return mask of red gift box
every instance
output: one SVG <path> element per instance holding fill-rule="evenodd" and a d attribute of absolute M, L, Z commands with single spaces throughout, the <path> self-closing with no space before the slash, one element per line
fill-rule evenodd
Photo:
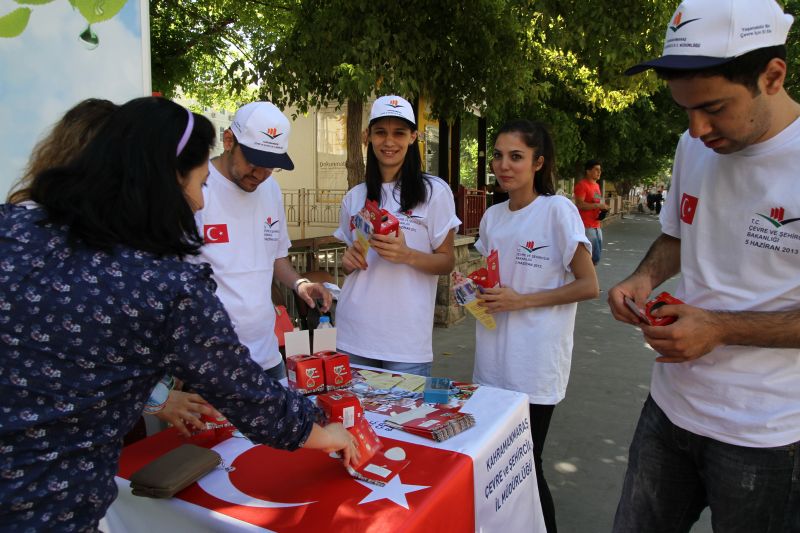
<path fill-rule="evenodd" d="M 356 437 L 359 456 L 358 461 L 351 464 L 347 469 L 351 476 L 367 482 L 379 485 L 384 485 L 398 473 L 411 463 L 403 453 L 402 457 L 395 456 L 391 458 L 387 457 L 382 443 L 366 418 L 362 418 L 357 424 L 347 430 Z M 397 450 L 390 450 L 390 452 L 397 452 Z"/>
<path fill-rule="evenodd" d="M 500 282 L 499 275 L 499 262 L 497 249 L 492 251 L 486 258 L 487 268 L 480 268 L 468 275 L 469 278 L 477 285 L 483 288 L 493 288 L 499 286 Z"/>
<path fill-rule="evenodd" d="M 378 450 L 382 449 L 382 444 L 374 430 L 366 419 L 362 417 L 361 420 L 352 427 L 347 430 L 356 438 L 357 444 L 357 450 L 359 454 L 359 458 L 358 462 L 352 462 L 350 467 L 356 470 L 368 463 Z"/>
<path fill-rule="evenodd" d="M 286 358 L 286 363 L 289 387 L 302 393 L 309 394 L 325 391 L 324 370 L 323 360 L 318 357 L 311 355 L 294 355 Z"/>
<path fill-rule="evenodd" d="M 399 220 L 390 213 L 384 209 L 379 208 L 377 202 L 370 200 L 366 200 L 364 208 L 368 214 L 373 226 L 373 233 L 387 235 L 394 232 L 396 236 L 399 235 Z"/>
<path fill-rule="evenodd" d="M 650 313 L 654 310 L 665 305 L 679 305 L 684 303 L 667 292 L 663 292 L 645 304 L 645 313 L 651 325 L 656 326 L 665 326 L 675 322 L 677 318 L 674 316 L 655 317 Z"/>
<path fill-rule="evenodd" d="M 323 361 L 326 391 L 330 391 L 344 388 L 350 385 L 352 377 L 348 355 L 332 351 L 316 352 L 314 356 L 319 358 Z"/>
<path fill-rule="evenodd" d="M 353 393 L 349 391 L 336 391 L 320 394 L 317 398 L 317 404 L 325 413 L 329 421 L 333 423 L 335 422 L 342 423 L 345 428 L 350 428 L 357 424 L 364 416 L 364 412 L 358 397 Z"/>

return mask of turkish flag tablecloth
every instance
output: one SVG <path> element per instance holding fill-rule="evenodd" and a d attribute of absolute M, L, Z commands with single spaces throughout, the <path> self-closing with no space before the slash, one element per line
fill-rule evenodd
<path fill-rule="evenodd" d="M 476 426 L 439 444 L 386 426 L 385 417 L 368 412 L 366 416 L 379 434 L 386 451 L 410 460 L 410 464 L 382 488 L 350 477 L 339 460 L 317 451 L 303 450 L 288 452 L 255 445 L 243 437 L 202 444 L 217 451 L 231 471 L 219 467 L 168 501 L 132 496 L 128 480 L 134 471 L 186 441 L 173 430 L 164 431 L 123 449 L 117 481 L 120 493 L 100 527 L 110 533 L 150 531 L 259 531 L 416 532 L 523 531 L 544 532 L 533 466 L 526 395 L 482 386 L 462 409 L 475 415 Z"/>
<path fill-rule="evenodd" d="M 426 530 L 473 531 L 474 527 L 472 460 L 464 454 L 432 448 L 386 438 L 382 439 L 385 449 L 400 448 L 411 464 L 383 487 L 355 480 L 346 471 L 339 460 L 317 451 L 300 449 L 292 453 L 254 444 L 243 438 L 231 438 L 212 447 L 232 470 L 218 468 L 178 494 L 176 498 L 259 527 L 280 532 L 337 531 L 422 531 Z M 185 442 L 174 430 L 167 430 L 124 449 L 120 462 L 119 476 L 127 480 L 137 470 L 152 460 Z M 439 509 L 459 509 L 458 513 L 443 513 Z"/>

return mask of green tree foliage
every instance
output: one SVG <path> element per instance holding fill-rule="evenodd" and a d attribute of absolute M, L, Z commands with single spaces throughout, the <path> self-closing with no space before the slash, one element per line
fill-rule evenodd
<path fill-rule="evenodd" d="M 795 17 L 795 22 L 790 30 L 787 42 L 787 64 L 788 70 L 785 84 L 787 91 L 796 101 L 800 101 L 800 0 L 785 0 L 783 3 L 785 11 L 791 14 Z"/>
<path fill-rule="evenodd" d="M 675 1 L 650 0 L 622 5 L 614 0 L 545 0 L 536 4 L 538 12 L 532 17 L 529 32 L 531 64 L 540 66 L 533 72 L 537 86 L 525 103 L 506 106 L 497 116 L 494 124 L 517 115 L 539 120 L 548 125 L 556 145 L 558 175 L 565 178 L 582 176 L 583 161 L 590 158 L 602 159 L 605 178 L 620 182 L 620 189 L 625 189 L 642 177 L 658 173 L 669 164 L 678 136 L 683 127 L 662 82 L 651 74 L 629 77 L 622 75 L 626 69 L 641 60 L 659 55 L 664 37 L 664 26 L 675 7 Z"/>
<path fill-rule="evenodd" d="M 434 115 L 450 119 L 472 107 L 483 108 L 494 102 L 523 101 L 530 81 L 525 68 L 525 28 L 527 17 L 525 3 L 514 0 L 473 0 L 466 2 L 432 2 L 428 0 L 409 0 L 405 2 L 369 3 L 358 0 L 300 0 L 293 29 L 273 46 L 260 48 L 255 62 L 263 93 L 282 106 L 292 103 L 302 110 L 332 102 L 347 103 L 349 110 L 358 109 L 371 94 L 398 93 L 412 101 L 421 94 L 432 99 Z M 351 186 L 361 180 L 360 115 L 349 113 L 351 120 L 348 124 L 348 155 L 348 178 Z"/>
<path fill-rule="evenodd" d="M 548 123 L 556 143 L 559 174 L 564 178 L 581 176 L 583 160 L 596 157 L 604 162 L 604 177 L 617 182 L 618 191 L 669 168 L 677 138 L 686 125 L 685 115 L 673 104 L 667 88 L 653 73 L 624 77 L 625 68 L 661 53 L 666 25 L 679 0 L 535 0 L 467 0 L 460 2 L 409 0 L 403 3 L 372 3 L 355 0 L 167 0 L 151 3 L 151 22 L 154 88 L 171 97 L 178 86 L 203 103 L 228 106 L 257 97 L 269 98 L 281 106 L 296 105 L 302 112 L 329 103 L 348 104 L 348 116 L 348 166 L 350 185 L 360 181 L 363 171 L 361 156 L 361 109 L 370 94 L 398 93 L 410 99 L 423 94 L 432 102 L 434 115 L 449 120 L 476 108 L 489 118 L 490 129 L 509 118 L 527 117 Z M 800 94 L 800 25 L 798 21 L 790 31 L 787 89 L 797 100 Z M 800 0 L 783 0 L 787 12 L 800 16 Z M 465 152 L 478 151 L 471 140 L 464 145 Z M 466 165 L 461 166 L 464 181 L 469 179 Z"/>
<path fill-rule="evenodd" d="M 251 67 L 254 43 L 273 43 L 282 37 L 293 22 L 295 3 L 291 0 L 260 1 L 256 0 L 161 0 L 150 2 L 153 89 L 169 97 L 175 96 L 179 88 L 203 104 L 231 108 L 236 102 L 253 99 L 255 95 L 254 84 L 259 81 Z"/>

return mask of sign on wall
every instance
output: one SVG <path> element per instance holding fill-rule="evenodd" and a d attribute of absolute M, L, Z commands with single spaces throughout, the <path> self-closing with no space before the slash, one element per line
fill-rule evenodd
<path fill-rule="evenodd" d="M 0 83 L 0 161 L 4 165 L 0 177 L 0 198 L 4 199 L 11 188 L 21 175 L 33 146 L 68 109 L 87 97 L 103 98 L 119 103 L 151 93 L 148 6 L 146 0 L 66 0 L 4 1 L 0 2 Z"/>

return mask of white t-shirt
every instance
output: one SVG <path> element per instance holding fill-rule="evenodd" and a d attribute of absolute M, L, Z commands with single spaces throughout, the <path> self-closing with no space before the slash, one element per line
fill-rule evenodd
<path fill-rule="evenodd" d="M 265 369 L 270 369 L 282 361 L 274 331 L 275 313 L 271 297 L 271 287 L 275 260 L 287 256 L 290 246 L 281 191 L 274 177 L 267 179 L 254 192 L 248 193 L 226 178 L 209 163 L 210 174 L 204 192 L 204 208 L 195 215 L 198 227 L 204 237 L 205 244 L 196 260 L 210 263 L 213 270 L 213 276 L 218 285 L 216 293 L 229 314 L 240 341 L 249 348 L 252 359 Z"/>
<path fill-rule="evenodd" d="M 387 361 L 409 363 L 423 363 L 432 361 L 432 329 L 438 276 L 425 273 L 405 264 L 396 264 L 383 259 L 370 247 L 367 257 L 368 269 L 355 271 L 346 277 L 337 305 L 337 346 L 341 349 L 360 356 Z M 394 191 L 395 183 L 383 183 L 381 207 L 398 217 L 408 247 L 430 254 L 444 242 L 450 230 L 459 227 L 460 221 L 455 214 L 454 200 L 450 186 L 438 177 L 429 177 L 428 201 L 405 213 L 400 213 L 399 190 Z M 351 247 L 355 238 L 355 229 L 351 229 L 351 218 L 363 208 L 366 198 L 366 185 L 362 183 L 350 190 L 343 199 L 339 227 L 333 235 Z"/>
<path fill-rule="evenodd" d="M 786 311 L 800 309 L 800 143 L 800 119 L 774 137 L 730 155 L 719 155 L 685 133 L 678 144 L 668 200 L 661 214 L 662 232 L 681 240 L 681 278 L 675 296 L 689 304 L 706 309 L 734 311 Z M 691 432 L 731 444 L 754 447 L 782 446 L 800 440 L 800 349 L 775 349 L 740 346 L 723 346 L 694 361 L 677 364 L 655 363 L 651 386 L 652 397 L 673 423 Z"/>
<path fill-rule="evenodd" d="M 477 322 L 474 380 L 479 383 L 526 393 L 533 404 L 554 405 L 564 398 L 570 371 L 573 343 L 573 334 L 577 303 L 494 314 L 497 328 L 490 331 Z M 566 196 L 538 196 L 531 204 L 517 211 L 510 211 L 508 201 L 488 208 L 480 223 L 480 237 L 474 246 L 485 257 L 493 250 L 498 250 L 501 284 L 523 294 L 558 288 L 573 281 L 570 264 L 579 244 L 592 251 L 576 206 Z"/>

